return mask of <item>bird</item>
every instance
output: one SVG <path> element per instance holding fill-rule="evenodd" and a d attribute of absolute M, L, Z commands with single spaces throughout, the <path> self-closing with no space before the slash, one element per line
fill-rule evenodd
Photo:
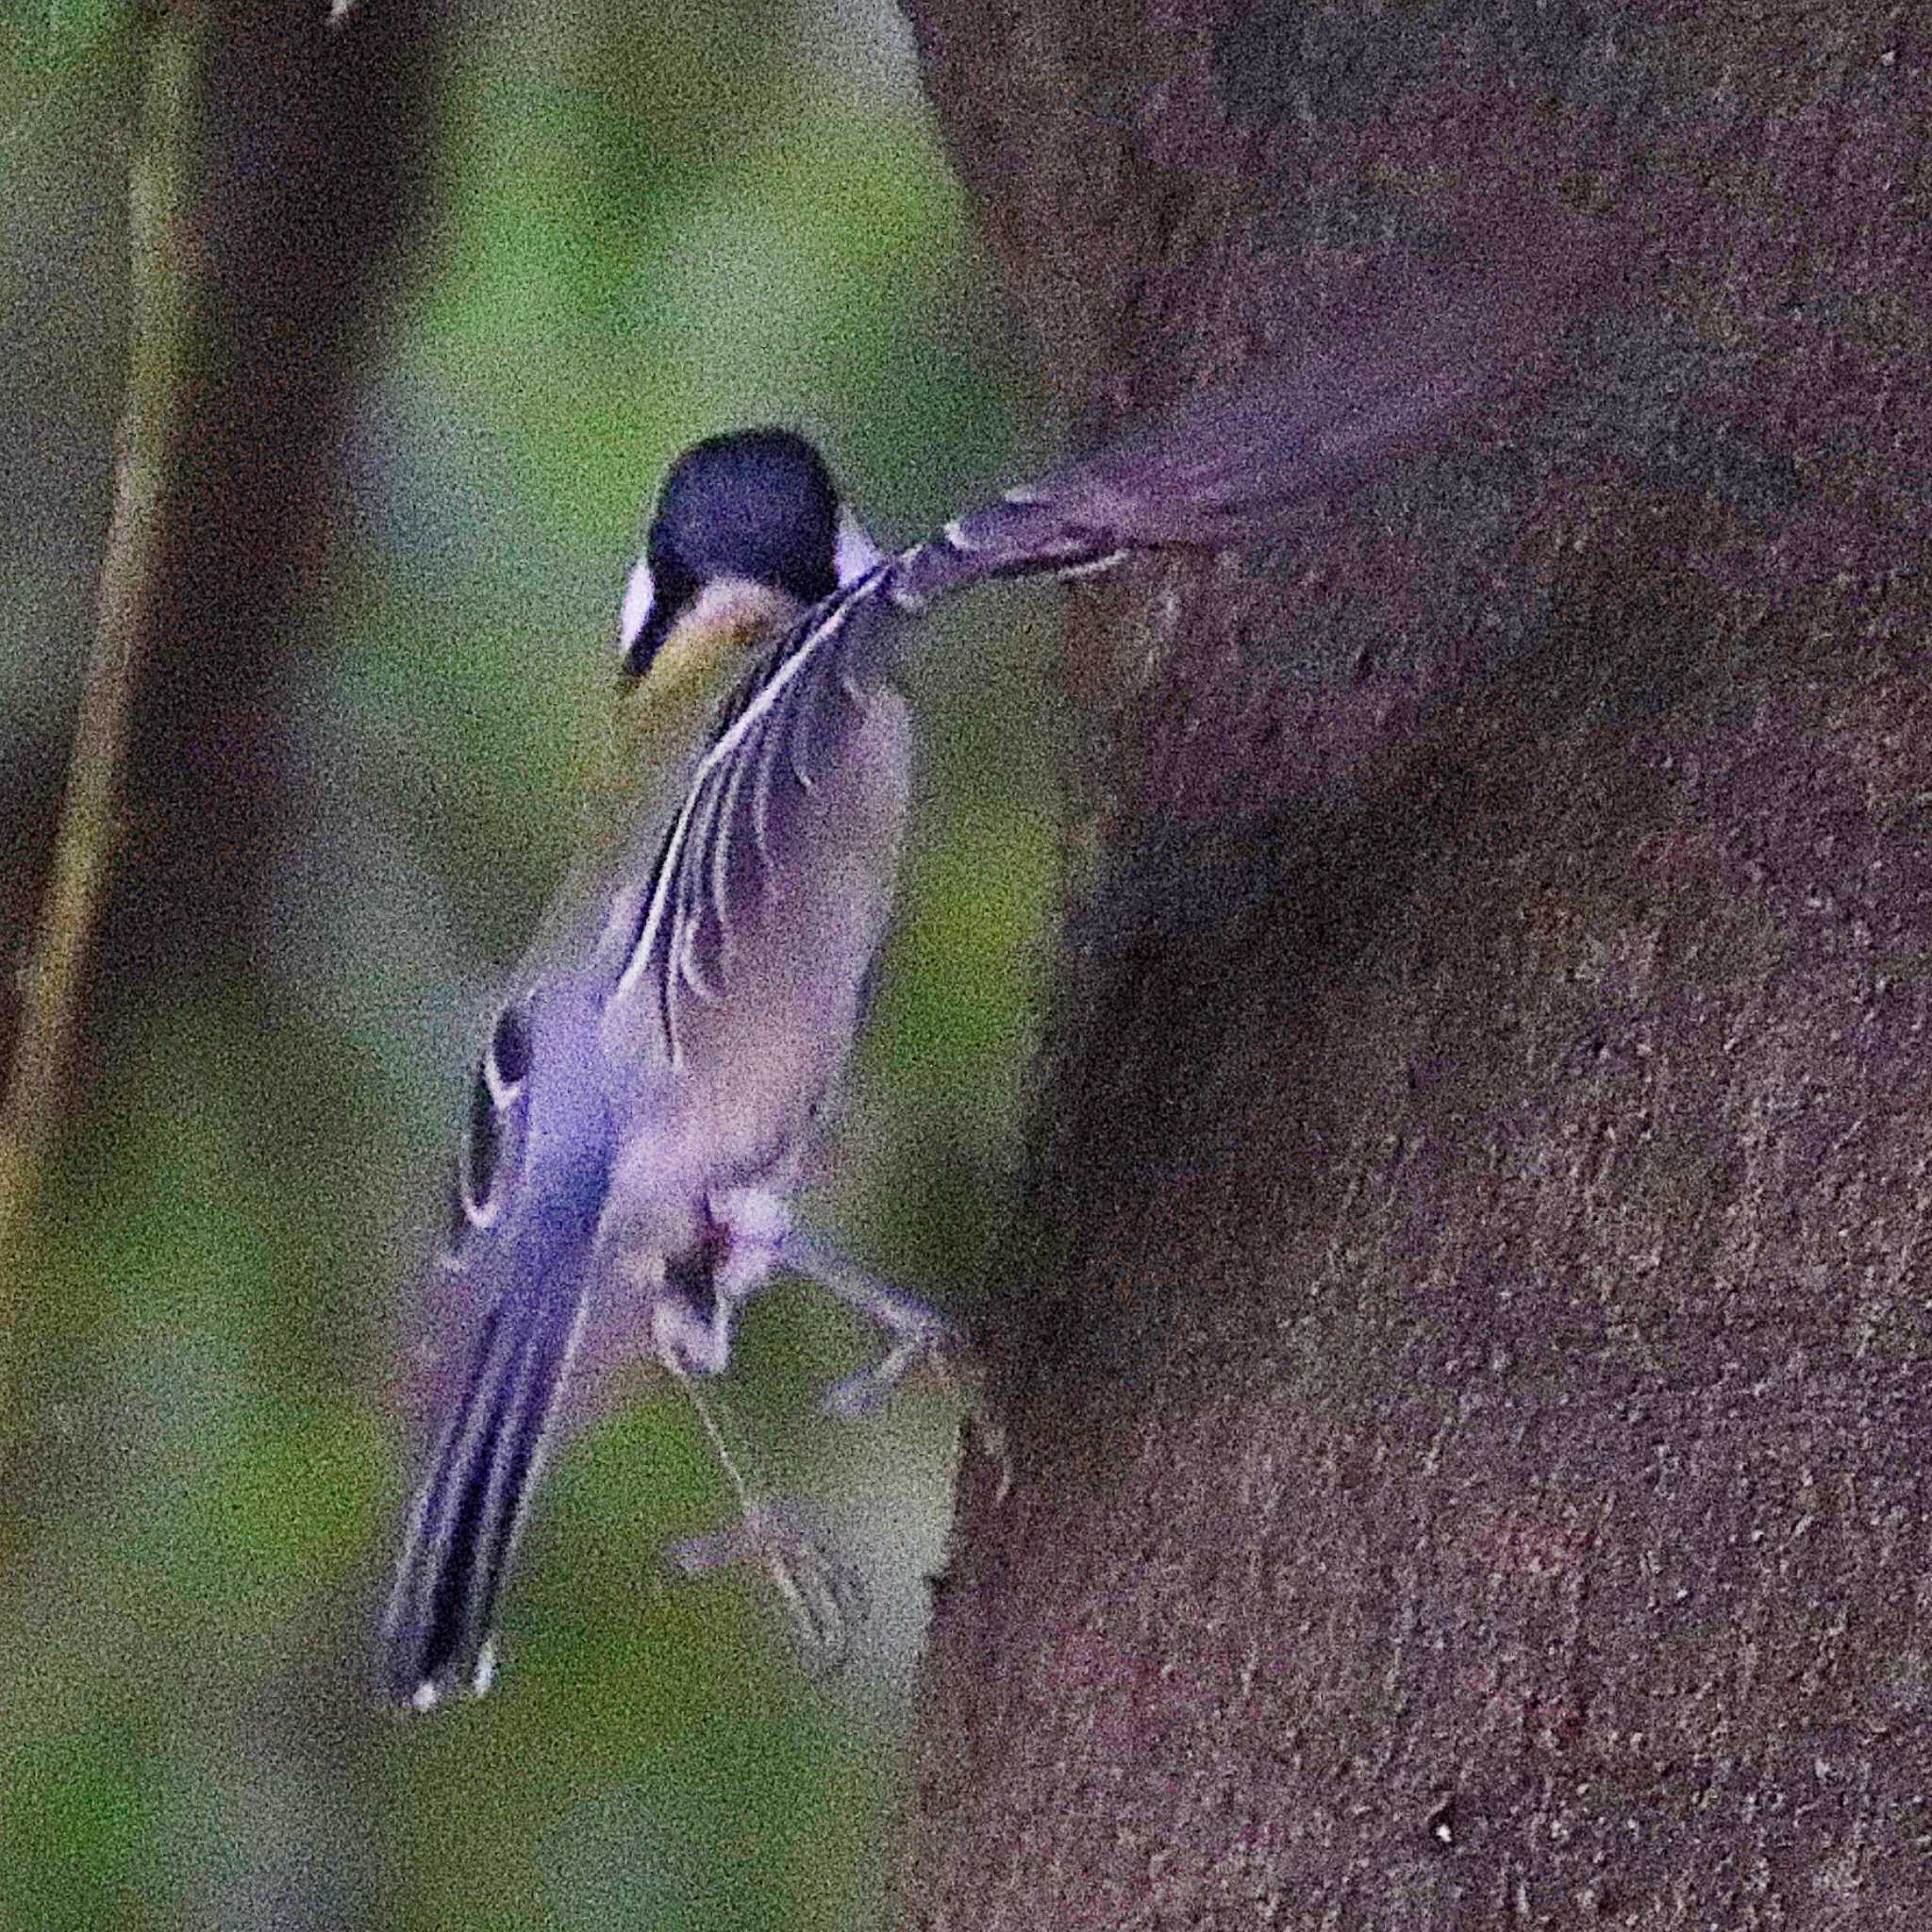
<path fill-rule="evenodd" d="M 542 1462 L 590 1385 L 625 1360 L 655 1361 L 692 1393 L 727 1368 L 740 1310 L 778 1272 L 799 1273 L 860 1308 L 887 1337 L 882 1358 L 833 1392 L 835 1407 L 863 1411 L 912 1367 L 962 1347 L 960 1333 L 924 1302 L 868 1274 L 795 1224 L 792 1203 L 861 1029 L 890 918 L 911 799 L 913 724 L 895 678 L 932 608 L 989 581 L 1093 575 L 1142 552 L 1211 551 L 1281 541 L 1501 393 L 1527 380 L 1562 306 L 1524 286 L 1519 263 L 1408 276 L 1311 352 L 1259 363 L 1086 456 L 991 497 L 908 546 L 882 549 L 842 497 L 821 452 L 788 427 L 739 429 L 697 441 L 665 472 L 619 608 L 618 784 L 597 801 L 597 835 L 482 1027 L 439 1273 L 449 1321 L 441 1412 L 409 1509 L 380 1641 L 379 1681 L 388 1703 L 419 1713 L 488 1690 L 496 1673 L 498 1602 Z M 719 1548 L 760 1555 L 794 1605 L 836 1626 L 846 1596 L 841 1574 L 759 1501 L 710 1406 L 698 1410 L 740 1494 L 744 1523 Z M 664 718 L 681 720 L 722 674 L 726 696 L 664 758 Z"/>

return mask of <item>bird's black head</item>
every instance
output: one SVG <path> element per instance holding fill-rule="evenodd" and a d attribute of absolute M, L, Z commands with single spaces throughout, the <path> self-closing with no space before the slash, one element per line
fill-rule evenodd
<path fill-rule="evenodd" d="M 807 607 L 827 596 L 878 554 L 843 508 L 828 470 L 814 446 L 791 431 L 764 427 L 717 436 L 699 442 L 680 456 L 666 474 L 649 526 L 643 558 L 634 573 L 625 601 L 620 639 L 627 675 L 642 676 L 673 629 L 710 585 L 728 579 L 774 590 Z"/>

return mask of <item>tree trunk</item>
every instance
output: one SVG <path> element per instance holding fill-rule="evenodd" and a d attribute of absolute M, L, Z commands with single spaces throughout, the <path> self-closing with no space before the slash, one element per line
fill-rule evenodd
<path fill-rule="evenodd" d="M 1147 568 L 1074 606 L 1067 661 L 1090 724 L 1088 838 L 1026 1178 L 987 1351 L 1012 1479 L 970 1455 L 920 1711 L 900 1921 L 908 1925 L 1918 1925 L 1932 1920 L 1932 1499 L 1925 1472 L 1932 1059 L 1932 711 L 1927 653 L 1929 173 L 1927 37 L 1905 10 L 1544 7 L 1109 8 L 922 0 L 914 14 L 929 89 L 991 245 L 1071 418 L 1085 428 L 1243 360 L 1391 242 L 1420 249 L 1537 188 L 1641 239 L 1622 300 L 1576 335 L 1577 377 L 1498 430 L 1413 462 L 1286 554 Z"/>
<path fill-rule="evenodd" d="M 289 821 L 287 741 L 322 558 L 345 504 L 339 445 L 370 336 L 387 323 L 401 291 L 396 263 L 426 189 L 419 139 L 443 48 L 433 12 L 415 0 L 368 7 L 352 32 L 330 33 L 325 0 L 223 0 L 198 17 L 191 89 L 193 163 L 180 240 L 195 265 L 182 342 L 184 415 L 167 475 L 139 656 L 144 668 L 126 774 L 125 835 L 102 947 L 103 1008 L 142 1007 L 154 984 L 245 984 L 258 973 L 277 826 Z"/>

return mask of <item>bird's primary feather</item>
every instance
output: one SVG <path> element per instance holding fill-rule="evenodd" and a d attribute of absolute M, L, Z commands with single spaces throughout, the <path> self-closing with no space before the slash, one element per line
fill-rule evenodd
<path fill-rule="evenodd" d="M 782 1259 L 806 1254 L 789 1224 L 807 1144 L 856 1044 L 886 925 L 909 800 L 909 720 L 891 681 L 930 607 L 984 581 L 1100 571 L 1135 551 L 1278 541 L 1499 393 L 1537 378 L 1541 344 L 1588 275 L 1588 254 L 1567 235 L 1531 264 L 1535 242 L 1474 268 L 1415 275 L 1365 291 L 1358 313 L 1311 352 L 1263 365 L 1097 452 L 968 511 L 924 541 L 883 558 L 841 506 L 818 453 L 788 431 L 750 431 L 700 443 L 673 468 L 625 601 L 621 639 L 632 684 L 675 684 L 728 649 L 751 650 L 752 664 L 660 804 L 614 813 L 602 857 L 576 874 L 496 1017 L 478 1076 L 448 1265 L 475 1306 L 475 1330 L 410 1523 L 388 1620 L 385 1684 L 394 1702 L 421 1708 L 489 1679 L 494 1607 L 542 1452 L 565 1396 L 589 1307 L 602 1331 L 635 1333 L 682 1375 L 716 1373 L 728 1359 L 733 1310 Z M 879 1287 L 858 1295 L 821 1270 L 833 1291 L 901 1324 L 900 1354 L 928 1345 L 938 1318 Z"/>

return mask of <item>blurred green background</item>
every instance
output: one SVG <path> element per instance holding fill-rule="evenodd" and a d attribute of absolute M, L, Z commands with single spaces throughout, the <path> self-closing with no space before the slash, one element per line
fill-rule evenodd
<path fill-rule="evenodd" d="M 842 1926 L 871 1923 L 890 1875 L 901 1734 L 947 1507 L 956 1404 L 917 1389 L 868 1425 L 819 1421 L 812 1398 L 871 1345 L 851 1323 L 783 1287 L 751 1313 L 732 1384 L 778 1489 L 818 1509 L 866 1570 L 876 1609 L 853 1664 L 833 1680 L 801 1671 L 770 1592 L 749 1575 L 668 1580 L 664 1546 L 725 1521 L 731 1504 L 680 1401 L 658 1392 L 559 1455 L 523 1546 L 495 1696 L 427 1724 L 377 1712 L 364 1673 L 408 1474 L 391 1393 L 418 1259 L 441 1208 L 470 1028 L 562 866 L 604 715 L 616 600 L 654 476 L 696 434 L 772 419 L 816 434 L 881 537 L 914 536 L 1015 459 L 991 350 L 1006 330 L 918 99 L 903 22 L 877 0 L 465 9 L 434 128 L 433 203 L 388 338 L 370 358 L 346 452 L 354 516 L 327 536 L 302 652 L 292 795 L 255 978 L 226 987 L 119 989 L 137 1019 L 88 1064 L 9 1333 L 15 1474 L 0 1502 L 0 1924 L 24 1926 Z M 829 1174 L 806 1213 L 880 1271 L 969 1316 L 1007 1188 L 1057 842 L 1037 631 L 1004 606 L 945 625 L 914 675 L 927 753 L 903 919 Z M 108 513 L 125 358 L 127 179 L 145 45 L 123 8 L 34 0 L 0 24 L 0 866 L 29 875 L 65 757 Z M 6 899 L 9 971 L 27 940 L 20 892 Z"/>

